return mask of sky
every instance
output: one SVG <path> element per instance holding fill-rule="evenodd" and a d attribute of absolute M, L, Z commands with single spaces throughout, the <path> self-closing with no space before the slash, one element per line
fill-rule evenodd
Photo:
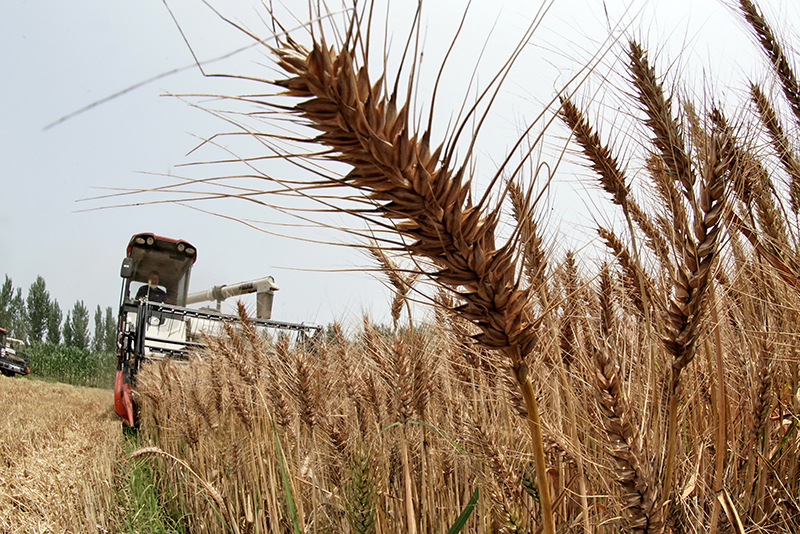
<path fill-rule="evenodd" d="M 25 293 L 38 274 L 65 311 L 79 298 L 90 308 L 118 305 L 121 282 L 118 271 L 131 235 L 142 231 L 187 240 L 199 250 L 190 291 L 272 275 L 281 288 L 275 299 L 273 318 L 290 322 L 357 323 L 365 313 L 378 322 L 387 322 L 391 295 L 364 251 L 345 246 L 352 239 L 342 232 L 292 226 L 298 221 L 272 208 L 234 200 L 193 205 L 202 211 L 181 204 L 152 202 L 172 197 L 156 192 L 131 196 L 94 198 L 123 190 L 157 188 L 176 181 L 169 176 L 214 176 L 216 167 L 184 165 L 214 157 L 206 148 L 193 152 L 202 140 L 231 129 L 222 118 L 197 107 L 217 107 L 216 100 L 179 95 L 242 95 L 255 90 L 252 83 L 206 76 L 193 63 L 223 56 L 253 42 L 198 0 L 171 0 L 3 0 L 0 11 L 0 175 L 0 274 L 8 275 Z M 705 80 L 721 81 L 732 89 L 718 98 L 736 107 L 748 79 L 764 75 L 751 37 L 728 3 L 715 0 L 661 0 L 639 1 L 557 0 L 552 3 L 503 86 L 476 149 L 476 175 L 489 175 L 523 130 L 565 84 L 577 89 L 581 103 L 605 102 L 593 110 L 624 129 L 624 102 L 618 97 L 606 97 L 601 80 L 612 70 L 621 45 L 610 44 L 608 36 L 633 35 L 647 43 L 670 72 L 695 80 L 698 94 Z M 439 94 L 435 134 L 441 135 L 463 101 L 488 81 L 538 14 L 539 4 L 528 1 L 474 0 Z M 549 240 L 557 246 L 580 247 L 591 233 L 593 203 L 586 171 L 572 164 L 579 159 L 567 152 L 548 199 Z M 419 107 L 425 108 L 425 97 L 467 2 L 453 0 L 429 0 L 423 13 L 424 74 L 420 81 Z M 251 49 L 205 66 L 206 74 L 225 73 L 274 78 L 279 76 L 264 48 Z M 264 1 L 211 1 L 212 5 L 264 39 L 270 36 Z M 416 1 L 394 0 L 388 30 L 395 53 L 404 40 Z M 777 0 L 762 4 L 768 16 L 787 32 L 798 18 L 798 7 Z M 276 7 L 286 28 L 296 28 L 307 16 L 306 1 L 287 0 Z M 542 158 L 556 158 L 567 133 L 556 124 L 542 147 Z M 581 84 L 572 79 L 599 49 L 606 51 L 596 70 Z M 254 149 L 244 141 L 225 139 L 223 148 L 238 154 Z M 265 233 L 231 219 L 268 221 Z M 329 221 L 346 227 L 352 222 L 333 218 Z M 473 69 L 478 73 L 476 84 L 469 85 Z M 278 166 L 273 172 L 295 172 Z M 612 85 L 611 93 L 627 88 Z"/>

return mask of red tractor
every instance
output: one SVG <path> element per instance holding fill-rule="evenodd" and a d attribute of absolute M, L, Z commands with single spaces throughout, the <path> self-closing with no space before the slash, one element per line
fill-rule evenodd
<path fill-rule="evenodd" d="M 191 270 L 197 258 L 196 248 L 186 241 L 167 238 L 148 233 L 135 234 L 129 242 L 120 273 L 123 280 L 118 319 L 117 368 L 115 382 L 115 410 L 123 421 L 124 428 L 135 428 L 138 423 L 138 410 L 134 391 L 136 375 L 143 363 L 166 358 L 186 360 L 191 353 L 200 351 L 203 347 L 203 337 L 222 334 L 224 322 L 238 322 L 238 317 L 221 313 L 220 304 L 225 298 L 252 293 L 257 293 L 257 317 L 252 321 L 257 328 L 269 330 L 295 331 L 302 340 L 316 335 L 322 330 L 319 325 L 298 324 L 270 320 L 274 292 L 279 289 L 272 277 L 231 285 L 216 286 L 210 289 L 192 294 L 188 293 Z M 216 308 L 189 308 L 191 304 L 216 301 Z"/>

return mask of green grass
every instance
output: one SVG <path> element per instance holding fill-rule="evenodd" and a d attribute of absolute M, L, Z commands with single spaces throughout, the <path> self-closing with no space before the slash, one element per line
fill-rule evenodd
<path fill-rule="evenodd" d="M 129 454 L 142 446 L 136 436 L 129 436 L 121 443 L 126 459 L 119 464 L 119 473 L 117 487 L 118 502 L 123 511 L 120 530 L 127 533 L 170 534 L 184 534 L 189 532 L 184 520 L 184 515 L 179 509 L 176 499 L 163 482 L 164 478 L 156 461 L 151 458 L 140 457 L 133 459 L 128 458 Z"/>

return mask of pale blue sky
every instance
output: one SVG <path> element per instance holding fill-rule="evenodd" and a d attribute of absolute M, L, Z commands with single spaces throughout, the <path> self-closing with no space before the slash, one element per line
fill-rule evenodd
<path fill-rule="evenodd" d="M 45 131 L 45 126 L 81 108 L 149 78 L 192 63 L 191 55 L 162 0 L 4 0 L 0 8 L 0 102 L 0 199 L 0 276 L 7 274 L 25 290 L 39 273 L 65 310 L 80 298 L 93 310 L 96 305 L 116 307 L 119 295 L 119 266 L 131 234 L 148 231 L 193 242 L 200 251 L 192 278 L 192 291 L 272 275 L 281 287 L 276 297 L 273 317 L 282 320 L 326 323 L 335 319 L 353 322 L 366 312 L 379 321 L 386 321 L 389 295 L 371 274 L 325 272 L 370 267 L 370 261 L 362 252 L 266 235 L 233 222 L 174 205 L 119 208 L 78 213 L 79 209 L 112 205 L 115 201 L 75 202 L 102 192 L 95 188 L 148 188 L 169 182 L 159 174 L 176 173 L 176 165 L 192 160 L 186 155 L 201 138 L 229 129 L 224 122 L 163 93 L 236 93 L 252 90 L 252 86 L 204 78 L 195 68 L 166 77 L 89 110 Z M 487 170 L 500 160 L 526 121 L 531 120 L 556 91 L 602 43 L 609 30 L 603 3 L 596 0 L 556 0 L 508 81 L 477 155 Z M 713 0 L 661 0 L 632 2 L 607 1 L 610 21 L 633 21 L 632 32 L 653 48 L 660 47 L 661 70 L 685 48 L 681 71 L 702 83 L 705 69 L 735 89 L 723 98 L 734 105 L 749 76 L 760 76 L 760 59 L 743 25 L 724 2 Z M 467 31 L 448 72 L 449 84 L 437 102 L 443 125 L 461 101 L 474 61 L 496 20 L 496 27 L 483 61 L 481 79 L 486 81 L 537 12 L 533 1 L 474 0 Z M 235 50 L 249 41 L 195 0 L 169 2 L 200 59 L 208 59 Z M 550 238 L 579 246 L 591 222 L 583 190 L 587 187 L 565 166 L 551 200 L 553 223 L 563 216 L 577 224 L 577 230 L 553 227 Z M 430 72 L 456 25 L 466 1 L 432 0 L 427 2 L 425 59 Z M 212 2 L 264 37 L 268 35 L 259 15 L 266 17 L 262 3 L 241 1 Z M 209 68 L 271 77 L 266 55 L 249 53 Z M 211 207 L 228 215 L 282 222 L 280 214 L 233 202 Z M 786 31 L 798 17 L 798 8 L 776 0 L 764 8 Z M 397 42 L 405 36 L 407 17 L 395 15 Z M 600 85 L 595 76 L 580 93 L 585 103 Z M 305 1 L 287 1 L 301 19 L 306 15 Z M 408 14 L 416 2 L 401 0 L 391 6 Z M 325 240 L 347 240 L 345 235 L 309 233 Z M 546 150 L 557 148 L 561 139 L 553 139 Z M 161 198 L 149 194 L 138 201 Z M 563 137 L 560 125 L 552 131 Z"/>

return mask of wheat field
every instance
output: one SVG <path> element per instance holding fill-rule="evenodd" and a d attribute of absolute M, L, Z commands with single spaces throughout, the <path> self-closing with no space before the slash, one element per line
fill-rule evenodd
<path fill-rule="evenodd" d="M 261 156 L 238 156 L 270 189 L 318 202 L 320 211 L 337 210 L 359 220 L 366 230 L 346 229 L 356 245 L 367 247 L 394 290 L 393 327 L 378 327 L 365 318 L 361 330 L 345 333 L 333 326 L 323 338 L 304 344 L 259 335 L 245 318 L 186 368 L 167 364 L 143 372 L 139 386 L 151 447 L 140 453 L 174 469 L 170 485 L 179 486 L 197 532 L 546 532 L 797 532 L 800 528 L 800 453 L 797 331 L 800 260 L 797 253 L 800 205 L 796 131 L 800 125 L 800 94 L 791 56 L 755 4 L 742 0 L 735 7 L 772 72 L 772 79 L 747 85 L 749 103 L 729 115 L 715 100 L 713 85 L 695 101 L 638 40 L 625 34 L 614 49 L 624 86 L 611 87 L 627 99 L 633 148 L 619 155 L 594 122 L 593 100 L 581 97 L 581 81 L 555 95 L 543 136 L 559 131 L 624 224 L 622 230 L 596 224 L 597 242 L 606 252 L 599 260 L 547 248 L 540 204 L 544 189 L 525 171 L 532 157 L 527 131 L 516 148 L 523 164 L 504 159 L 484 191 L 476 191 L 471 142 L 499 90 L 492 82 L 442 142 L 431 138 L 433 119 L 411 108 L 420 24 L 411 25 L 404 54 L 404 74 L 383 71 L 368 59 L 375 33 L 370 5 L 353 4 L 340 24 L 320 16 L 298 35 L 279 34 L 268 46 L 281 73 L 261 83 L 279 92 L 235 97 L 253 107 L 252 116 L 306 127 L 292 136 L 247 127 L 233 113 L 229 119 L 281 158 L 317 171 L 307 182 L 257 171 Z M 412 300 L 430 303 L 436 318 L 417 322 L 405 311 Z M 327 161 L 346 167 L 345 172 L 322 172 Z M 517 55 L 498 69 L 500 80 Z"/>
<path fill-rule="evenodd" d="M 113 393 L 109 390 L 78 387 L 19 378 L 0 377 L 0 533 L 114 532 L 119 514 L 115 486 L 114 467 L 120 456 L 119 423 L 113 409 Z"/>
<path fill-rule="evenodd" d="M 292 35 L 278 30 L 268 42 L 242 28 L 272 56 L 279 73 L 268 79 L 249 75 L 265 92 L 228 98 L 251 109 L 226 116 L 238 135 L 249 135 L 264 152 L 232 158 L 247 167 L 240 177 L 262 180 L 264 190 L 311 201 L 319 210 L 346 213 L 363 226 L 342 229 L 370 254 L 394 291 L 391 326 L 374 325 L 368 317 L 352 332 L 333 324 L 321 338 L 303 342 L 260 334 L 240 309 L 241 320 L 185 365 L 168 362 L 143 368 L 136 388 L 146 446 L 133 454 L 158 466 L 164 500 L 182 509 L 191 532 L 275 533 L 592 532 L 800 532 L 800 391 L 798 383 L 800 169 L 797 150 L 800 95 L 791 52 L 751 0 L 740 0 L 735 7 L 772 73 L 769 80 L 747 82 L 748 105 L 728 111 L 716 102 L 713 84 L 697 99 L 642 42 L 626 34 L 614 45 L 621 82 L 616 87 L 634 127 L 601 135 L 592 94 L 583 95 L 580 81 L 558 93 L 543 113 L 551 118 L 540 136 L 523 135 L 513 152 L 477 190 L 472 143 L 506 73 L 534 31 L 536 23 L 475 103 L 465 103 L 457 125 L 441 140 L 432 139 L 432 117 L 412 108 L 421 23 L 408 29 L 402 72 L 387 72 L 369 59 L 380 31 L 372 26 L 371 5 L 354 3 L 334 18 L 320 15 Z M 597 223 L 595 243 L 604 250 L 599 259 L 547 247 L 541 201 L 547 190 L 529 172 L 536 144 L 549 134 L 559 137 L 584 165 L 607 205 L 624 223 L 621 229 Z M 314 172 L 309 179 L 281 178 L 258 167 L 273 157 Z M 430 319 L 416 320 L 409 310 L 412 301 L 430 304 Z M 616 135 L 636 138 L 628 151 L 618 154 L 610 140 Z M 222 196 L 254 199 L 231 186 Z M 299 128 L 277 132 L 266 127 L 276 122 Z"/>

